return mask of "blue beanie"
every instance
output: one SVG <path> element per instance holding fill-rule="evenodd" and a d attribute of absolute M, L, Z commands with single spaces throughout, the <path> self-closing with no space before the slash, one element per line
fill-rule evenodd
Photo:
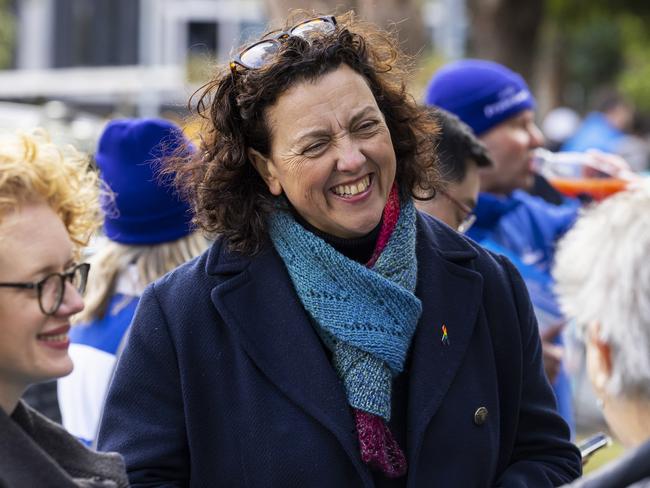
<path fill-rule="evenodd" d="M 535 101 L 522 77 L 502 65 L 491 61 L 471 59 L 451 63 L 438 70 L 430 81 L 426 91 L 425 103 L 443 108 L 456 115 L 473 129 L 477 137 L 507 119 L 526 109 L 534 109 Z"/>
<path fill-rule="evenodd" d="M 106 236 L 116 242 L 133 245 L 150 245 L 176 240 L 191 233 L 191 214 L 189 206 L 179 199 L 172 188 L 159 182 L 156 175 L 157 165 L 161 158 L 175 154 L 181 148 L 192 149 L 179 127 L 170 122 L 159 119 L 122 119 L 109 122 L 101 136 L 95 158 L 103 179 L 115 194 L 115 199 L 107 199 L 101 203 L 106 213 L 104 224 Z"/>

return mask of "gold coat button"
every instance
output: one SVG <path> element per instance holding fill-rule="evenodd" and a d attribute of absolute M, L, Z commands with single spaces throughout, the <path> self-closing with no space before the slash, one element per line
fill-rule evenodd
<path fill-rule="evenodd" d="M 475 412 L 474 417 L 474 422 L 477 426 L 481 426 L 482 425 L 486 422 L 488 415 L 488 410 L 487 408 L 482 406 L 478 408 Z"/>

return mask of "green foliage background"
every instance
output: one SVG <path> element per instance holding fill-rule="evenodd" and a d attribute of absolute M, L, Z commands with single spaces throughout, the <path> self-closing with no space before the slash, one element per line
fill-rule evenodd
<path fill-rule="evenodd" d="M 650 38 L 650 32 L 647 28 L 650 23 L 650 3 L 646 0 L 547 0 L 547 21 L 556 23 L 566 44 L 565 55 L 567 78 L 569 82 L 584 89 L 584 96 L 582 100 L 570 100 L 586 109 L 590 97 L 597 88 L 604 86 L 616 87 L 634 102 L 640 111 L 650 113 Z"/>

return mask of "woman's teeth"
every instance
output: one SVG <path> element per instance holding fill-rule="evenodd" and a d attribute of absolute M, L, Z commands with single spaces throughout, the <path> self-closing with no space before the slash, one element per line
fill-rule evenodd
<path fill-rule="evenodd" d="M 340 196 L 353 196 L 363 192 L 369 187 L 370 183 L 370 175 L 366 175 L 359 183 L 351 185 L 338 185 L 331 190 L 336 194 Z"/>
<path fill-rule="evenodd" d="M 62 334 L 52 335 L 38 335 L 38 339 L 47 342 L 63 342 L 67 340 L 68 336 L 67 332 Z"/>

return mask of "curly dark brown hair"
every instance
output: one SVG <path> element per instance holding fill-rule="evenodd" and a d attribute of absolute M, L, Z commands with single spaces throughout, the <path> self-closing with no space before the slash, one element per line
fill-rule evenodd
<path fill-rule="evenodd" d="M 432 134 L 438 131 L 436 121 L 419 107 L 406 91 L 405 82 L 410 60 L 399 51 L 394 36 L 356 18 L 352 12 L 336 17 L 337 27 L 332 33 L 311 36 L 308 40 L 295 36 L 286 38 L 271 62 L 259 69 L 221 67 L 212 80 L 194 94 L 199 96 L 195 109 L 198 116 L 203 119 L 201 134 L 201 150 L 189 159 L 179 157 L 168 161 L 162 175 L 172 175 L 179 190 L 192 204 L 195 214 L 195 224 L 209 234 L 219 234 L 226 238 L 231 249 L 250 254 L 258 252 L 267 236 L 266 217 L 277 204 L 277 198 L 272 195 L 250 160 L 247 152 L 251 148 L 268 157 L 270 150 L 270 130 L 265 113 L 284 92 L 298 82 L 317 79 L 345 64 L 365 78 L 383 114 L 392 139 L 397 161 L 396 177 L 402 197 L 409 198 L 417 188 L 418 198 L 431 197 L 439 185 Z M 286 25 L 295 25 L 297 17 L 306 18 L 303 11 L 291 16 Z"/>

